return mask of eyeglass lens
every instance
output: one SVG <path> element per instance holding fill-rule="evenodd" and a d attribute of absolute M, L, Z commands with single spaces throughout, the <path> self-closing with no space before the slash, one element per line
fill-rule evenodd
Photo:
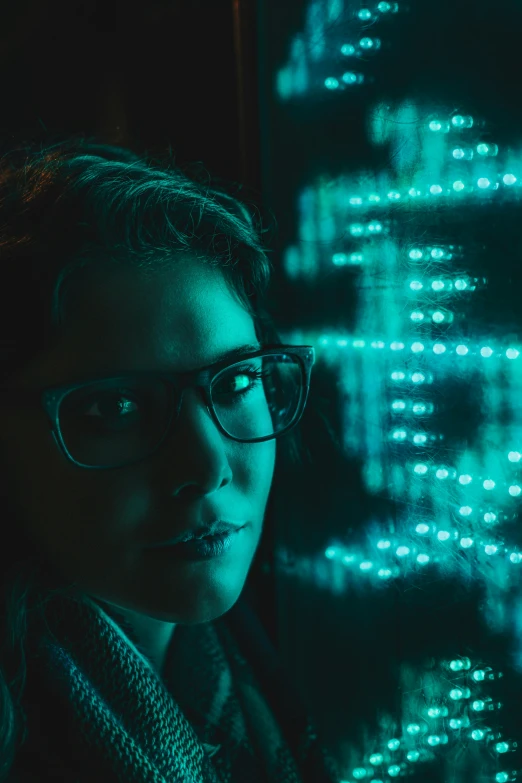
<path fill-rule="evenodd" d="M 66 448 L 74 460 L 80 464 L 99 467 L 123 464 L 137 460 L 154 451 L 166 433 L 173 407 L 178 410 L 179 396 L 173 402 L 171 388 L 163 379 L 151 377 L 128 376 L 93 382 L 72 391 L 62 400 L 59 409 L 59 425 Z M 217 418 L 226 433 L 237 439 L 248 441 L 276 435 L 292 425 L 299 411 L 304 388 L 303 370 L 297 358 L 287 353 L 250 358 L 237 363 L 221 371 L 212 381 L 211 398 Z"/>

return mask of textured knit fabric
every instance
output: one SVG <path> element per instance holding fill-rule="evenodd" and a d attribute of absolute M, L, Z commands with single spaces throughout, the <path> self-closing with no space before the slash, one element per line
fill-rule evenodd
<path fill-rule="evenodd" d="M 27 715 L 27 739 L 18 754 L 11 783 L 28 783 L 49 778 L 71 783 L 106 781 L 138 783 L 335 783 L 340 778 L 318 738 L 316 729 L 287 678 L 267 634 L 243 596 L 229 612 L 211 623 L 193 626 L 176 626 L 161 678 L 156 674 L 122 617 L 117 623 L 97 602 L 58 598 L 46 608 L 47 629 L 32 635 L 32 647 L 27 657 L 28 677 L 23 704 Z"/>

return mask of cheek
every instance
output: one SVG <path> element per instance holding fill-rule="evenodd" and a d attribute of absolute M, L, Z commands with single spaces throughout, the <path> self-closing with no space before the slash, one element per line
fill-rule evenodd
<path fill-rule="evenodd" d="M 112 475 L 77 468 L 65 458 L 57 448 L 48 428 L 42 427 L 41 421 L 35 422 L 31 427 L 27 421 L 19 424 L 15 431 L 2 432 L 2 456 L 7 452 L 10 458 L 2 461 L 6 468 L 2 480 L 7 486 L 6 496 L 10 511 L 20 522 L 23 532 L 46 550 L 65 555 L 70 552 L 106 546 L 110 548 L 112 540 L 121 542 L 123 529 L 142 517 L 151 502 L 147 492 L 138 492 L 135 482 L 119 481 Z"/>
<path fill-rule="evenodd" d="M 251 445 L 251 450 L 246 462 L 248 475 L 248 482 L 255 492 L 267 497 L 272 483 L 275 466 L 276 456 L 276 442 L 274 438 L 273 440 Z"/>

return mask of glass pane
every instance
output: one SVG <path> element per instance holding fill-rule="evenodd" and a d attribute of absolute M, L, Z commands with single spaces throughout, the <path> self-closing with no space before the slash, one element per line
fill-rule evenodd
<path fill-rule="evenodd" d="M 59 412 L 60 427 L 64 441 L 71 455 L 80 463 L 94 466 L 111 465 L 136 459 L 152 450 L 162 437 L 167 423 L 168 405 L 168 390 L 163 381 L 154 379 L 137 379 L 122 378 L 106 380 L 85 386 L 69 394 L 62 402 Z"/>
<path fill-rule="evenodd" d="M 298 361 L 287 354 L 280 354 L 251 359 L 236 364 L 221 373 L 214 381 L 211 394 L 217 416 L 221 424 L 230 435 L 241 439 L 265 437 L 276 434 L 290 426 L 297 413 L 303 390 L 302 371 Z"/>

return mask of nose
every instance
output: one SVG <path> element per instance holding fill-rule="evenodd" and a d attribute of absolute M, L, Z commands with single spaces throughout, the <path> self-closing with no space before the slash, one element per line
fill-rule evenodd
<path fill-rule="evenodd" d="M 197 487 L 200 492 L 204 488 L 205 493 L 213 492 L 232 481 L 233 476 L 226 449 L 226 436 L 220 432 L 199 390 L 192 388 L 185 391 L 177 420 L 173 424 L 164 444 L 165 449 L 173 449 L 173 461 L 169 460 L 169 464 L 177 463 L 176 485 L 175 495 L 188 485 Z"/>
<path fill-rule="evenodd" d="M 191 445 L 199 439 L 215 441 L 215 445 L 220 444 L 225 436 L 221 433 L 205 401 L 202 389 L 193 387 L 184 390 L 181 401 L 177 397 L 175 418 L 171 423 L 171 429 L 166 440 L 174 439 L 179 446 L 180 442 Z"/>

